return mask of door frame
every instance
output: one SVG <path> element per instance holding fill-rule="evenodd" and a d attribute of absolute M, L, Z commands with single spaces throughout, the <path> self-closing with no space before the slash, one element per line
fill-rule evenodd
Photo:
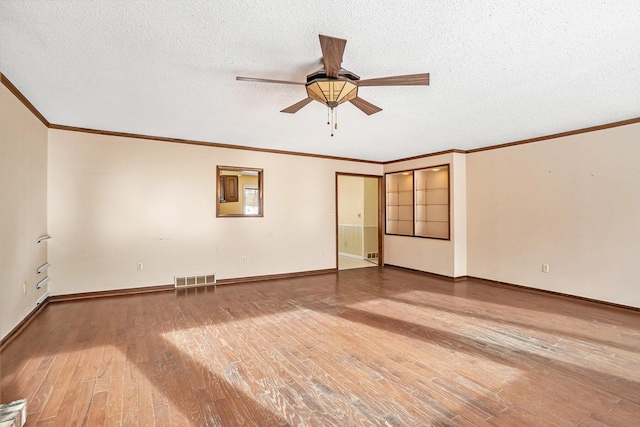
<path fill-rule="evenodd" d="M 339 192 L 338 180 L 339 176 L 345 176 L 369 178 L 374 178 L 378 180 L 378 256 L 378 267 L 384 267 L 384 216 L 385 212 L 384 187 L 384 175 L 367 174 L 363 174 L 343 172 L 336 172 L 335 175 L 335 237 L 335 260 L 336 270 L 339 271 L 339 255 L 338 228 Z"/>

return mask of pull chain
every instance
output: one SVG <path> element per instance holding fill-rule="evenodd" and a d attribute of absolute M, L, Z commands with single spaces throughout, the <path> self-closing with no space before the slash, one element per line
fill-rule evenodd
<path fill-rule="evenodd" d="M 330 125 L 332 130 L 331 131 L 331 135 L 333 138 L 334 134 L 334 129 L 336 130 L 338 129 L 337 118 L 337 108 L 331 108 L 329 107 L 327 111 L 327 125 Z"/>
<path fill-rule="evenodd" d="M 332 107 L 331 109 L 331 121 L 334 122 L 335 120 L 335 111 Z M 333 137 L 334 136 L 333 127 L 332 125 L 331 127 L 331 137 Z"/>

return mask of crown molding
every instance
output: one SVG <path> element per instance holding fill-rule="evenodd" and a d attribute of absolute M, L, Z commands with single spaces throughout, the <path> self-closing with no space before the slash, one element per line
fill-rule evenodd
<path fill-rule="evenodd" d="M 544 141 L 623 126 L 640 123 L 640 117 L 578 129 L 527 139 L 468 150 L 452 149 L 388 161 L 379 161 L 317 154 L 235 145 L 185 139 L 130 133 L 84 128 L 50 123 L 37 109 L 4 74 L 0 72 L 0 82 L 27 108 L 48 128 L 52 129 L 131 138 L 185 144 L 205 146 L 217 148 L 251 151 L 285 155 L 309 157 L 323 159 L 384 165 L 454 153 L 469 154 Z"/>
<path fill-rule="evenodd" d="M 383 162 L 384 165 L 392 164 L 402 162 L 419 159 L 437 156 L 446 154 L 457 153 L 465 154 L 466 152 L 465 150 L 455 149 L 448 149 L 450 150 L 445 150 L 437 152 L 426 154 L 419 155 L 388 161 Z"/>
<path fill-rule="evenodd" d="M 47 127 L 49 127 L 50 123 L 20 91 L 4 74 L 0 72 L 0 82 L 28 109 Z"/>
<path fill-rule="evenodd" d="M 467 154 L 510 147 L 520 145 L 544 141 L 564 137 L 603 130 L 623 126 L 640 123 L 640 117 L 594 126 L 574 130 L 538 137 L 490 146 L 467 150 L 464 152 Z"/>
<path fill-rule="evenodd" d="M 280 150 L 255 147 L 226 144 L 202 141 L 176 138 L 130 133 L 110 131 L 78 127 L 56 124 L 50 124 L 48 128 L 52 129 L 76 132 L 131 138 L 183 144 L 195 145 L 226 149 L 243 150 L 275 154 L 297 156 L 309 157 L 325 159 L 373 164 L 383 164 L 382 162 L 370 160 L 333 156 L 308 153 Z"/>

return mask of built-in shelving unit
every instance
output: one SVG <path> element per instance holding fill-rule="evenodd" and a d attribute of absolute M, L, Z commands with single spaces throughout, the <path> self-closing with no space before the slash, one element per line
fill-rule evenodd
<path fill-rule="evenodd" d="M 450 236 L 450 204 L 449 165 L 441 165 L 427 168 L 386 174 L 386 234 L 405 235 L 448 240 Z"/>
<path fill-rule="evenodd" d="M 414 202 L 413 179 L 413 171 L 388 174 L 385 176 L 386 186 L 386 226 L 385 230 L 387 234 L 413 235 L 414 231 Z"/>

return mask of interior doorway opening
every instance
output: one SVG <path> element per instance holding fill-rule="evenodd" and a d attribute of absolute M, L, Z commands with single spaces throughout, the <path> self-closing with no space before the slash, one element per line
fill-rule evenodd
<path fill-rule="evenodd" d="M 381 225 L 380 190 L 382 177 L 376 176 L 345 174 L 337 174 L 337 254 L 337 265 L 339 270 L 358 268 L 375 267 L 381 265 L 382 246 Z"/>

